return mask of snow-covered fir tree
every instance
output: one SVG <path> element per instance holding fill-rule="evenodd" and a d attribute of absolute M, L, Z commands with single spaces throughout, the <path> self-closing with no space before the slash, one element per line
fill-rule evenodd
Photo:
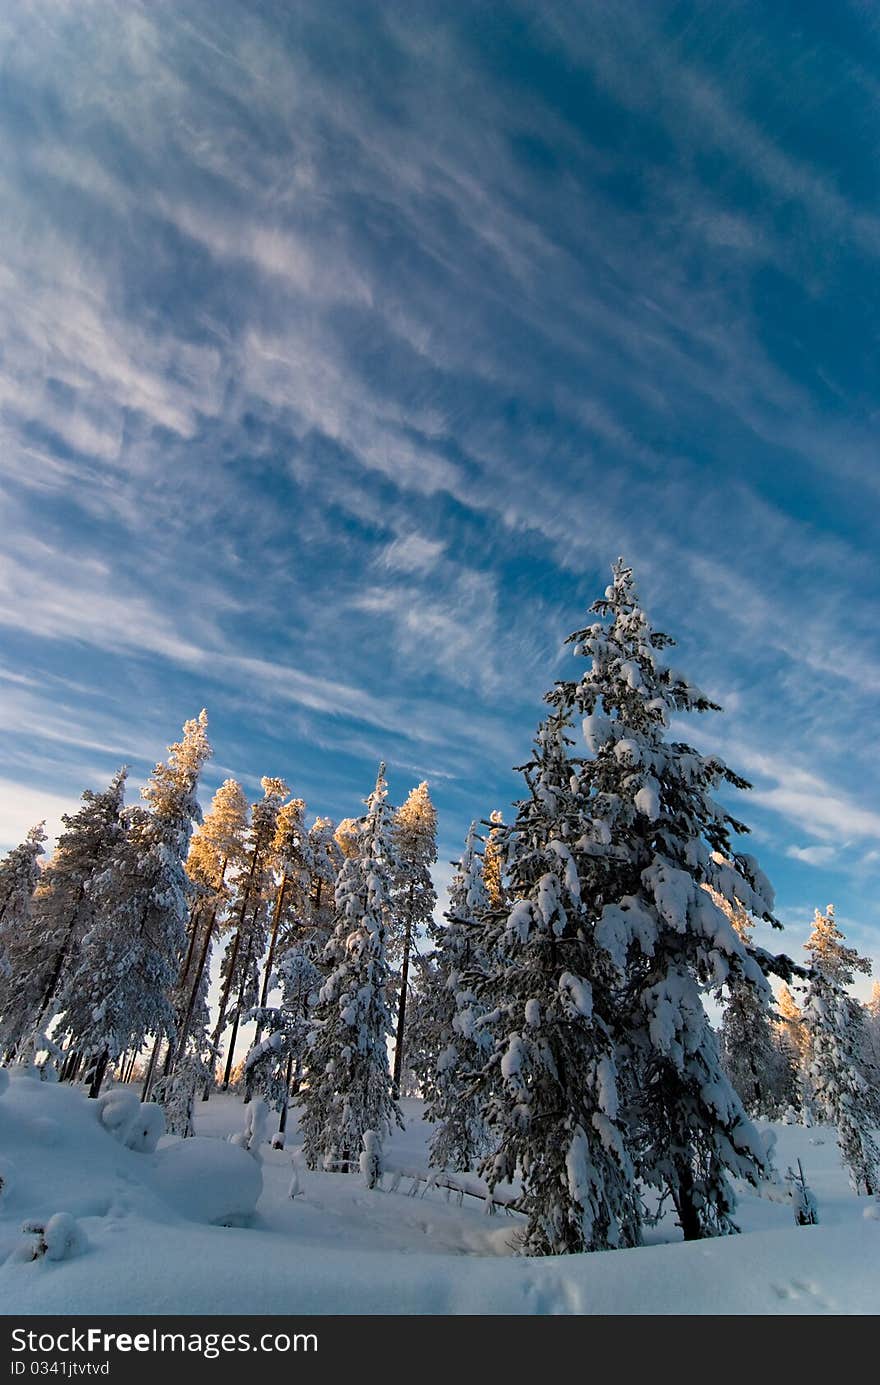
<path fill-rule="evenodd" d="M 336 925 L 325 950 L 325 965 L 329 970 L 314 1011 L 315 1025 L 308 1057 L 309 1081 L 299 1095 L 305 1156 L 310 1167 L 357 1168 L 364 1132 L 372 1129 L 381 1141 L 394 1121 L 402 1125 L 399 1109 L 392 1095 L 387 1043 L 393 1028 L 387 1000 L 389 977 L 386 936 L 392 873 L 391 826 L 383 764 L 367 804 L 367 811 L 356 837 L 358 850 L 345 858 L 335 889 Z"/>
<path fill-rule="evenodd" d="M 810 958 L 812 976 L 803 1012 L 808 1039 L 807 1070 L 814 1107 L 819 1118 L 836 1126 L 841 1154 L 850 1171 L 850 1180 L 855 1193 L 872 1195 L 880 1191 L 880 1151 L 871 1130 L 878 1118 L 876 1099 L 863 1076 L 867 1043 L 863 1009 L 857 1000 L 846 993 L 857 972 L 869 974 L 871 962 L 845 945 L 844 935 L 837 927 L 832 904 L 823 913 L 816 911 L 811 935 L 805 946 Z"/>
<path fill-rule="evenodd" d="M 749 787 L 716 756 L 702 754 L 667 735 L 672 717 L 719 709 L 662 656 L 673 640 L 652 628 L 638 601 L 631 570 L 620 560 L 614 566 L 612 583 L 591 611 L 600 619 L 569 637 L 576 654 L 590 661 L 580 682 L 561 682 L 549 699 L 562 711 L 580 712 L 589 755 L 579 771 L 579 791 L 589 799 L 584 813 L 590 820 L 578 844 L 582 892 L 596 925 L 596 938 L 619 972 L 615 1020 L 622 1066 L 626 1073 L 625 1115 L 639 1179 L 671 1197 L 686 1240 L 735 1230 L 732 1176 L 755 1182 L 769 1171 L 765 1146 L 722 1068 L 716 1040 L 703 1004 L 703 992 L 732 984 L 751 987 L 770 1004 L 763 967 L 789 975 L 793 964 L 746 945 L 703 885 L 754 917 L 772 922 L 773 892 L 753 858 L 734 849 L 730 833 L 747 831 L 711 797 L 720 786 Z"/>
<path fill-rule="evenodd" d="M 33 901 L 40 875 L 39 857 L 44 853 L 46 836 L 44 822 L 30 829 L 24 841 L 8 853 L 0 863 L 0 1056 L 9 1055 L 24 1036 L 18 1002 L 20 988 L 30 986 L 25 967 L 25 958 L 33 938 Z"/>
<path fill-rule="evenodd" d="M 399 953 L 400 961 L 393 1080 L 394 1095 L 399 1097 L 405 1050 L 406 1013 L 409 988 L 410 958 L 419 933 L 426 930 L 432 918 L 436 897 L 430 870 L 437 858 L 436 839 L 437 815 L 430 796 L 427 782 L 423 781 L 411 791 L 403 805 L 395 812 L 392 829 L 394 867 L 391 895 L 389 956 Z"/>
<path fill-rule="evenodd" d="M 792 1072 L 776 1038 L 774 1018 L 768 1008 L 765 995 L 750 982 L 743 984 L 735 975 L 728 983 L 719 1035 L 722 1063 L 747 1112 L 753 1117 L 774 1120 L 780 1117 L 796 1098 Z M 740 905 L 733 906 L 713 891 L 712 898 L 730 919 L 738 935 L 747 946 L 754 940 L 748 915 Z"/>
<path fill-rule="evenodd" d="M 430 970 L 421 985 L 413 1041 L 416 1057 L 416 1071 L 425 1103 L 424 1117 L 435 1125 L 430 1147 L 430 1162 L 442 1168 L 468 1172 L 488 1151 L 489 1139 L 483 1111 L 484 1097 L 475 1080 L 487 1061 L 492 1043 L 489 1031 L 478 1023 L 486 1009 L 476 994 L 476 984 L 487 971 L 487 958 L 481 947 L 481 921 L 490 903 L 483 875 L 483 861 L 477 824 L 472 822 L 466 838 L 464 852 L 450 884 L 448 908 L 444 925 L 431 921 L 427 930 L 435 948 L 426 962 Z"/>
<path fill-rule="evenodd" d="M 570 754 L 569 722 L 566 714 L 552 713 L 539 729 L 532 758 L 523 769 L 529 795 L 518 804 L 515 821 L 498 836 L 513 903 L 485 914 L 482 944 L 489 965 L 477 988 L 486 1012 L 481 1022 L 490 1029 L 494 1047 L 480 1078 L 494 1149 L 482 1166 L 490 1186 L 519 1177 L 522 1190 L 518 1204 L 528 1219 L 521 1243 L 528 1254 L 556 1254 L 636 1245 L 640 1239 L 640 1203 L 620 1112 L 615 1044 L 611 1024 L 615 1001 L 615 970 L 608 956 L 595 945 L 590 901 L 582 898 L 577 856 L 587 823 L 588 798 Z"/>
<path fill-rule="evenodd" d="M 167 761 L 158 763 L 141 793 L 148 807 L 128 810 L 128 827 L 93 886 L 94 923 L 82 941 L 76 965 L 71 966 L 58 999 L 61 1033 L 66 1035 L 73 1049 L 92 1059 L 91 1095 L 97 1096 L 108 1061 L 114 1061 L 127 1049 L 141 1046 L 147 1036 L 175 1035 L 176 1015 L 171 997 L 185 947 L 190 887 L 185 865 L 193 824 L 202 818 L 196 794 L 201 767 L 212 752 L 207 737 L 207 715 L 203 710 L 199 717 L 184 724 L 182 740 L 170 747 Z"/>
<path fill-rule="evenodd" d="M 226 1090 L 231 1080 L 238 1029 L 246 1014 L 257 1004 L 259 993 L 259 963 L 266 949 L 269 924 L 268 913 L 274 890 L 274 845 L 279 811 L 290 791 L 283 780 L 265 776 L 261 781 L 264 796 L 252 805 L 250 826 L 246 838 L 244 859 L 232 882 L 232 894 L 229 911 L 233 931 L 221 963 L 221 992 L 218 1016 L 212 1038 L 212 1046 L 217 1050 L 226 1026 L 232 1024 L 222 1085 Z M 203 1094 L 207 1098 L 210 1083 Z"/>

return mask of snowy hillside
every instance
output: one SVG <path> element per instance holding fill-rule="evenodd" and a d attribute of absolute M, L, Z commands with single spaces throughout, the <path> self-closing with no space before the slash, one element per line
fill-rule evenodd
<path fill-rule="evenodd" d="M 743 1193 L 738 1213 L 743 1235 L 683 1244 L 671 1222 L 652 1233 L 658 1243 L 637 1249 L 527 1260 L 515 1254 L 516 1215 L 485 1216 L 483 1200 L 421 1187 L 411 1196 L 412 1178 L 403 1177 L 396 1192 L 393 1170 L 426 1171 L 429 1128 L 421 1119 L 421 1102 L 403 1102 L 408 1127 L 389 1142 L 382 1188 L 370 1191 L 358 1175 L 308 1173 L 297 1156 L 296 1130 L 286 1152 L 262 1144 L 257 1160 L 223 1138 L 245 1128 L 246 1110 L 235 1096 L 220 1096 L 199 1107 L 196 1140 L 163 1136 L 152 1153 L 149 1107 L 121 1120 L 111 1091 L 103 1112 L 78 1089 L 39 1081 L 22 1069 L 12 1071 L 0 1098 L 0 1297 L 5 1313 L 442 1313 L 517 1314 L 614 1313 L 870 1313 L 880 1311 L 880 1204 L 851 1194 L 832 1129 L 762 1125 L 777 1137 L 776 1166 L 782 1172 L 800 1157 L 819 1206 L 820 1225 L 796 1227 L 790 1204 Z M 55 1224 L 69 1232 L 32 1260 L 42 1238 L 37 1231 L 59 1212 L 71 1216 Z M 294 1165 L 301 1192 L 289 1197 Z"/>

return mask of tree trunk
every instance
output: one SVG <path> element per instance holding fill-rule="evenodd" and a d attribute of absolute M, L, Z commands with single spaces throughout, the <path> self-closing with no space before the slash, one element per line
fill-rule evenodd
<path fill-rule="evenodd" d="M 221 1086 L 221 1090 L 228 1091 L 234 1056 L 234 1052 L 240 1023 L 245 987 L 247 983 L 247 972 L 251 958 L 249 949 L 242 972 L 242 978 L 239 991 L 234 1022 L 228 1050 L 224 1076 Z"/>
<path fill-rule="evenodd" d="M 399 1002 L 392 1086 L 392 1094 L 395 1100 L 399 1100 L 403 1061 L 405 1021 L 412 925 L 414 886 L 411 882 L 409 890 L 408 915 L 405 933 L 401 973 L 401 989 Z"/>
<path fill-rule="evenodd" d="M 170 1067 L 166 1064 L 166 1075 L 169 1075 L 174 1065 L 183 1055 L 204 973 L 212 942 L 217 911 L 215 908 L 207 924 L 185 1015 L 181 1023 L 177 1042 Z"/>
<path fill-rule="evenodd" d="M 252 890 L 259 855 L 262 848 L 262 841 L 256 841 L 251 856 L 248 879 L 237 922 L 237 930 L 228 972 L 221 1000 L 220 1009 L 212 1040 L 212 1049 L 216 1054 L 225 1024 L 225 1017 L 233 982 L 235 967 L 240 946 L 241 932 Z M 203 1101 L 208 1101 L 213 1081 L 213 1074 L 205 1083 L 202 1096 Z M 227 1089 L 229 1081 L 225 1081 L 223 1089 Z"/>
<path fill-rule="evenodd" d="M 260 1006 L 265 1007 L 267 1003 L 272 970 L 285 897 L 289 880 L 286 871 L 282 877 L 277 893 L 268 953 L 265 965 L 260 1000 Z"/>
<path fill-rule="evenodd" d="M 286 1096 L 281 1109 L 279 1119 L 278 1133 L 283 1136 L 286 1130 L 290 1100 L 290 1091 L 292 1075 L 293 1055 L 288 1053 L 286 1072 L 286 1082 L 285 1084 Z"/>
<path fill-rule="evenodd" d="M 109 1051 L 105 1048 L 93 1072 L 88 1094 L 89 1099 L 95 1099 L 99 1096 L 101 1087 L 106 1071 L 109 1059 Z"/>
<path fill-rule="evenodd" d="M 78 893 L 73 915 L 67 928 L 64 942 L 59 951 L 55 966 L 42 996 L 38 1012 L 38 1028 L 42 1027 L 48 1007 L 55 995 L 69 950 L 77 913 L 85 893 L 84 885 L 81 885 Z"/>
<path fill-rule="evenodd" d="M 688 1163 L 681 1161 L 675 1161 L 675 1168 L 679 1183 L 674 1193 L 674 1201 L 685 1241 L 693 1241 L 703 1238 L 703 1231 L 695 1201 L 695 1194 L 692 1171 Z"/>
<path fill-rule="evenodd" d="M 216 1055 L 225 1024 L 226 1013 L 228 1006 L 241 939 L 241 929 L 240 924 L 234 940 L 230 963 L 221 998 L 217 1022 L 212 1037 L 212 1053 Z M 203 1091 L 202 1100 L 206 1102 L 209 1098 L 214 1079 L 212 1074 L 206 1082 Z"/>
<path fill-rule="evenodd" d="M 155 1074 L 155 1070 L 163 1036 L 160 1034 L 156 1036 L 148 1065 L 141 1093 L 141 1101 L 144 1102 L 148 1101 Z"/>
<path fill-rule="evenodd" d="M 73 1082 L 79 1064 L 80 1056 L 76 1050 L 70 1049 L 67 1054 L 63 1064 L 60 1079 L 62 1081 Z"/>

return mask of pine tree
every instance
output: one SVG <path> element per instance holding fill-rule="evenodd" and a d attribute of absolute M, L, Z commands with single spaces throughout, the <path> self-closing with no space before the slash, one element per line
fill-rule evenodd
<path fill-rule="evenodd" d="M 344 859 L 336 838 L 337 829 L 332 820 L 326 817 L 318 817 L 309 830 L 307 852 L 310 875 L 307 914 L 308 927 L 304 933 L 303 942 L 313 960 L 320 958 L 333 930 L 335 905 L 334 896 L 336 881 Z"/>
<path fill-rule="evenodd" d="M 436 841 L 437 814 L 429 794 L 427 781 L 413 789 L 394 817 L 392 835 L 395 866 L 391 898 L 392 936 L 400 951 L 401 961 L 393 1075 L 394 1097 L 399 1099 L 405 1047 L 406 1013 L 411 953 L 419 931 L 428 928 L 437 899 L 429 869 L 437 858 Z"/>
<path fill-rule="evenodd" d="M 305 1156 L 310 1167 L 357 1167 L 364 1132 L 372 1129 L 381 1140 L 394 1120 L 402 1126 L 402 1118 L 391 1091 L 387 1043 L 392 1030 L 387 998 L 389 976 L 386 941 L 392 863 L 391 834 L 383 764 L 357 837 L 357 853 L 349 855 L 342 866 L 335 891 L 336 926 L 324 953 L 329 975 L 321 989 L 314 1014 L 315 1028 L 308 1058 L 309 1086 L 300 1092 Z"/>
<path fill-rule="evenodd" d="M 28 988 L 29 980 L 24 969 L 24 958 L 28 950 L 28 942 L 32 937 L 32 912 L 34 895 L 40 876 L 39 857 L 43 854 L 46 837 L 44 824 L 40 823 L 31 829 L 22 843 L 8 853 L 0 863 L 0 1052 L 10 1053 L 23 1036 L 18 1008 L 18 996 L 23 987 Z"/>
<path fill-rule="evenodd" d="M 193 887 L 190 911 L 188 950 L 178 979 L 175 998 L 178 1021 L 178 1034 L 171 1061 L 166 1063 L 165 1078 L 171 1076 L 176 1060 L 183 1058 L 191 1034 L 193 1054 L 207 1057 L 212 1047 L 207 1037 L 208 1014 L 207 995 L 210 956 L 217 932 L 224 924 L 230 898 L 229 876 L 242 872 L 247 828 L 248 804 L 240 784 L 229 777 L 220 785 L 202 822 L 194 834 L 186 864 L 186 870 Z M 197 1061 L 193 1056 L 188 1064 L 187 1088 Z"/>
<path fill-rule="evenodd" d="M 775 1038 L 772 1019 L 763 993 L 750 982 L 744 983 L 735 975 L 729 981 L 719 1037 L 722 1064 L 745 1109 L 752 1117 L 776 1120 L 791 1103 L 795 1095 L 785 1058 Z M 741 905 L 732 906 L 714 891 L 710 891 L 714 901 L 728 917 L 745 946 L 749 946 L 754 939 L 748 917 Z"/>
<path fill-rule="evenodd" d="M 514 902 L 485 915 L 483 948 L 490 964 L 478 990 L 494 1045 L 480 1081 L 495 1149 L 482 1166 L 490 1186 L 521 1177 L 520 1206 L 528 1218 L 521 1245 L 528 1254 L 557 1254 L 639 1244 L 640 1206 L 619 1107 L 616 1055 L 611 1023 L 615 1000 L 613 965 L 595 944 L 589 902 L 582 899 L 577 855 L 586 824 L 587 801 L 570 754 L 569 717 L 555 712 L 539 727 L 533 757 L 523 769 L 529 793 L 517 806 L 515 822 L 496 839 Z"/>
<path fill-rule="evenodd" d="M 277 951 L 284 952 L 293 946 L 296 938 L 306 926 L 305 915 L 311 875 L 310 841 L 304 825 L 305 803 L 303 799 L 292 799 L 279 809 L 273 846 L 273 856 L 278 876 L 272 910 L 272 923 L 269 946 L 264 966 L 259 1005 L 263 1008 L 267 1005 L 271 979 Z"/>
<path fill-rule="evenodd" d="M 816 910 L 812 932 L 805 946 L 811 959 L 812 977 L 803 1013 L 809 1042 L 807 1068 L 813 1099 L 819 1118 L 836 1126 L 841 1154 L 850 1171 L 850 1180 L 855 1193 L 872 1195 L 880 1191 L 880 1151 L 870 1130 L 877 1113 L 862 1071 L 865 1060 L 866 1040 L 862 1006 L 845 992 L 857 972 L 869 974 L 871 962 L 844 944 L 844 934 L 837 928 L 832 904 L 823 913 Z"/>
<path fill-rule="evenodd" d="M 880 981 L 874 980 L 871 997 L 865 1007 L 865 1022 L 868 1048 L 871 1060 L 872 1071 L 878 1075 L 876 1082 L 880 1088 Z M 880 1099 L 880 1091 L 877 1098 Z"/>
<path fill-rule="evenodd" d="M 212 1039 L 212 1047 L 217 1051 L 225 1028 L 231 1021 L 232 1027 L 221 1089 L 226 1090 L 230 1084 L 238 1029 L 243 1018 L 258 1002 L 258 964 L 266 948 L 268 928 L 268 908 L 273 888 L 274 844 L 279 810 L 289 791 L 283 780 L 264 776 L 261 782 L 264 797 L 253 804 L 244 860 L 234 881 L 230 909 L 234 932 L 224 954 L 221 967 L 222 988 L 218 1016 Z M 203 1100 L 210 1095 L 210 1083 L 206 1083 Z"/>
<path fill-rule="evenodd" d="M 503 831 L 503 815 L 501 810 L 492 810 L 489 820 L 491 827 L 484 851 L 483 876 L 486 890 L 493 908 L 501 909 L 507 901 L 507 891 L 504 873 L 502 849 L 500 844 Z"/>
<path fill-rule="evenodd" d="M 128 810 L 128 831 L 120 840 L 93 889 L 94 924 L 83 939 L 76 965 L 71 967 L 59 998 L 60 1032 L 67 1035 L 74 1050 L 90 1057 L 94 1063 L 90 1095 L 98 1095 L 107 1064 L 132 1047 L 140 1048 L 148 1034 L 175 1036 L 175 1013 L 171 997 L 185 945 L 190 885 L 184 866 L 194 822 L 202 818 L 196 794 L 200 772 L 211 751 L 207 736 L 207 715 L 203 710 L 198 719 L 185 723 L 182 740 L 170 747 L 167 761 L 158 763 L 142 792 L 148 807 Z"/>
<path fill-rule="evenodd" d="M 666 735 L 672 716 L 719 709 L 661 657 L 673 640 L 653 630 L 639 605 L 630 568 L 618 560 L 604 598 L 591 607 L 600 620 L 570 636 L 577 654 L 591 661 L 579 683 L 559 683 L 550 700 L 562 711 L 579 711 L 590 756 L 580 770 L 581 791 L 588 796 L 590 823 L 580 842 L 582 890 L 597 921 L 596 939 L 619 970 L 619 992 L 616 1021 L 628 1084 L 626 1116 L 640 1180 L 671 1196 L 686 1240 L 736 1230 L 731 1175 L 754 1182 L 768 1173 L 768 1155 L 723 1070 L 702 998 L 704 991 L 732 983 L 753 986 L 769 1005 L 770 995 L 759 961 L 789 976 L 791 963 L 748 948 L 703 886 L 709 885 L 730 904 L 773 923 L 772 890 L 752 858 L 734 850 L 729 834 L 748 830 L 715 802 L 711 793 L 723 784 L 742 789 L 749 786 L 714 756 L 705 756 Z"/>
<path fill-rule="evenodd" d="M 483 1111 L 483 1097 L 474 1080 L 486 1064 L 491 1046 L 491 1033 L 479 1023 L 485 1011 L 476 994 L 477 984 L 487 971 L 487 958 L 480 945 L 480 924 L 490 902 L 483 875 L 483 858 L 478 849 L 477 823 L 471 823 L 466 839 L 465 849 L 451 882 L 445 925 L 432 920 L 427 929 L 435 947 L 422 985 L 413 1044 L 417 1055 L 416 1072 L 425 1102 L 424 1118 L 435 1124 L 429 1153 L 432 1165 L 465 1172 L 488 1152 L 489 1142 Z"/>
<path fill-rule="evenodd" d="M 802 1112 L 802 1118 L 808 1103 L 808 1094 L 805 1083 L 805 1073 L 809 1041 L 802 1012 L 788 986 L 784 984 L 779 989 L 775 1027 L 777 1048 L 786 1072 L 786 1084 L 790 1094 L 790 1105 Z"/>

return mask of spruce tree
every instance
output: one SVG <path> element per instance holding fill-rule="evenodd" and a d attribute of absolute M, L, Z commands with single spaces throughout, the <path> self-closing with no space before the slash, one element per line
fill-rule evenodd
<path fill-rule="evenodd" d="M 857 972 L 869 974 L 871 962 L 844 944 L 844 934 L 837 928 L 832 904 L 822 913 L 816 910 L 812 932 L 805 947 L 810 957 L 812 977 L 803 1011 L 808 1039 L 807 1072 L 818 1117 L 836 1126 L 841 1154 L 850 1171 L 850 1181 L 855 1193 L 872 1195 L 880 1191 L 880 1151 L 870 1129 L 877 1119 L 876 1103 L 863 1074 L 867 1043 L 862 1006 L 845 992 Z"/>
<path fill-rule="evenodd" d="M 619 1104 L 616 1051 L 612 1028 L 615 970 L 608 957 L 595 945 L 590 902 L 582 897 L 577 858 L 587 822 L 588 798 L 570 754 L 569 720 L 564 713 L 554 713 L 539 727 L 532 759 L 522 768 L 528 790 L 511 825 L 499 832 L 496 839 L 514 903 L 490 910 L 484 920 L 482 946 L 489 965 L 477 988 L 494 1045 L 479 1082 L 495 1149 L 482 1166 L 490 1187 L 520 1177 L 519 1206 L 528 1219 L 520 1240 L 526 1254 L 556 1254 L 636 1245 L 640 1239 L 640 1205 Z"/>
<path fill-rule="evenodd" d="M 43 854 L 46 837 L 44 823 L 30 829 L 24 841 L 8 853 L 0 863 L 0 1054 L 9 1055 L 23 1036 L 19 999 L 22 989 L 33 1000 L 26 965 L 26 958 L 33 940 L 33 901 L 40 875 L 39 857 Z"/>
<path fill-rule="evenodd" d="M 310 1167 L 357 1168 L 364 1132 L 373 1131 L 381 1141 L 395 1121 L 402 1126 L 400 1111 L 392 1095 L 387 1044 L 392 1028 L 388 1002 L 387 924 L 393 860 L 386 784 L 382 765 L 356 839 L 356 849 L 344 860 L 335 891 L 336 924 L 323 959 L 329 974 L 321 989 L 314 1014 L 315 1025 L 308 1057 L 309 1082 L 299 1095 L 305 1156 Z"/>
<path fill-rule="evenodd" d="M 795 1094 L 786 1058 L 776 1040 L 772 1012 L 768 1010 L 765 995 L 750 982 L 743 983 L 735 976 L 729 980 L 719 1035 L 721 1058 L 726 1073 L 750 1116 L 770 1120 L 778 1119 L 792 1102 Z M 711 891 L 714 901 L 730 919 L 738 935 L 748 947 L 754 938 L 748 916 L 740 905 L 732 906 L 720 896 Z"/>
<path fill-rule="evenodd" d="M 589 756 L 579 771 L 579 791 L 589 799 L 584 813 L 590 820 L 579 843 L 583 894 L 596 921 L 596 939 L 618 970 L 617 1033 L 628 1080 L 626 1119 L 639 1178 L 672 1198 L 686 1240 L 735 1230 L 732 1176 L 756 1182 L 770 1170 L 765 1146 L 724 1072 L 702 999 L 705 991 L 732 984 L 751 987 L 770 1004 L 763 967 L 790 975 L 792 963 L 746 946 L 704 885 L 753 917 L 774 923 L 772 889 L 752 857 L 734 849 L 730 834 L 748 831 L 711 796 L 720 787 L 743 789 L 749 785 L 719 760 L 667 736 L 672 717 L 720 709 L 662 657 L 673 640 L 652 628 L 638 601 L 631 570 L 620 560 L 614 567 L 612 583 L 591 610 L 600 619 L 569 637 L 576 654 L 590 661 L 580 681 L 559 683 L 550 699 L 561 712 L 580 713 Z"/>
<path fill-rule="evenodd" d="M 414 1046 L 417 1054 L 416 1072 L 425 1102 L 424 1117 L 435 1125 L 430 1147 L 430 1163 L 450 1170 L 467 1171 L 488 1152 L 488 1135 L 483 1110 L 483 1095 L 474 1081 L 485 1065 L 491 1046 L 491 1034 L 479 1024 L 485 1010 L 475 991 L 487 968 L 487 958 L 481 947 L 481 921 L 491 903 L 484 879 L 477 822 L 472 822 L 466 838 L 464 852 L 450 884 L 448 908 L 443 925 L 432 920 L 427 929 L 434 946 L 421 984 Z"/>
<path fill-rule="evenodd" d="M 203 710 L 198 719 L 185 723 L 182 740 L 170 747 L 167 761 L 158 763 L 141 793 L 148 807 L 128 810 L 128 832 L 120 839 L 93 891 L 94 923 L 83 939 L 76 965 L 71 966 L 58 999 L 61 1033 L 67 1035 L 74 1050 L 91 1058 L 93 1065 L 90 1095 L 97 1097 L 107 1065 L 133 1046 L 139 1049 L 148 1035 L 174 1037 L 176 1020 L 172 996 L 185 946 L 190 884 L 184 867 L 193 826 L 202 817 L 196 794 L 201 767 L 212 752 L 207 737 L 207 714 Z"/>
<path fill-rule="evenodd" d="M 393 1073 L 394 1097 L 399 1098 L 405 1048 L 406 1014 L 411 953 L 420 930 L 426 930 L 431 920 L 436 900 L 430 869 L 437 857 L 436 842 L 437 815 L 429 794 L 428 783 L 423 781 L 411 791 L 405 802 L 394 815 L 392 834 L 393 839 L 394 873 L 391 895 L 392 936 L 400 955 L 399 990 Z"/>

